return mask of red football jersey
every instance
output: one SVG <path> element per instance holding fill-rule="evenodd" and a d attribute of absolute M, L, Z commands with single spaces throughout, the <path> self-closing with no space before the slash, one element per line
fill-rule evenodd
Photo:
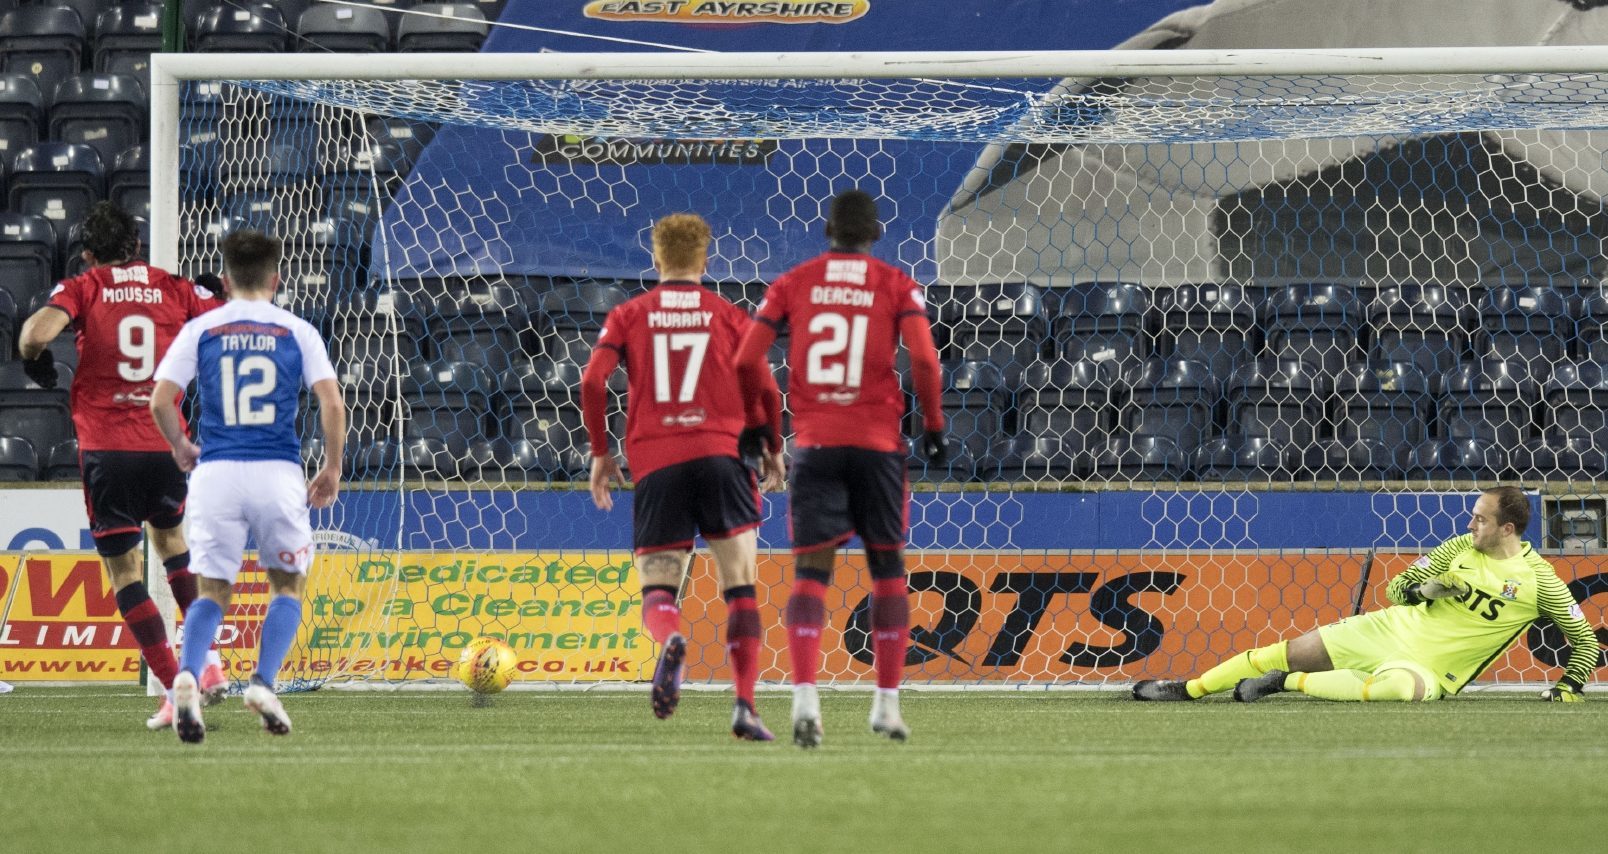
<path fill-rule="evenodd" d="M 47 304 L 63 310 L 70 316 L 80 359 L 70 392 L 72 414 L 81 450 L 166 451 L 170 449 L 147 410 L 154 384 L 155 368 L 186 321 L 221 303 L 193 283 L 140 261 L 124 265 L 96 267 L 56 285 Z"/>
<path fill-rule="evenodd" d="M 706 456 L 737 456 L 737 439 L 746 421 L 735 365 L 736 350 L 749 319 L 745 312 L 714 292 L 692 282 L 664 282 L 611 310 L 597 341 L 598 348 L 611 348 L 619 353 L 628 375 L 626 454 L 633 478 L 638 479 L 657 469 Z"/>
<path fill-rule="evenodd" d="M 901 424 L 905 406 L 895 362 L 901 318 L 911 314 L 926 316 L 922 286 L 894 267 L 866 254 L 831 251 L 798 265 L 771 284 L 755 318 L 790 336 L 788 401 L 799 446 L 849 446 L 884 452 L 900 452 L 906 449 Z"/>

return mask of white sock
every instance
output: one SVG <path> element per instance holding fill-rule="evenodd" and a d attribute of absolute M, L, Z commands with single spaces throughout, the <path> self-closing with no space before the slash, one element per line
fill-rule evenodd
<path fill-rule="evenodd" d="M 900 713 L 899 704 L 899 689 L 889 689 L 877 688 L 875 691 L 871 715 L 873 719 L 880 716 L 899 717 Z"/>
<path fill-rule="evenodd" d="M 820 715 L 820 708 L 816 684 L 810 683 L 808 684 L 798 684 L 793 686 L 793 719 L 796 720 L 807 717 L 819 719 Z"/>
<path fill-rule="evenodd" d="M 217 665 L 221 666 L 221 657 L 216 649 L 209 649 L 206 660 L 208 665 Z"/>

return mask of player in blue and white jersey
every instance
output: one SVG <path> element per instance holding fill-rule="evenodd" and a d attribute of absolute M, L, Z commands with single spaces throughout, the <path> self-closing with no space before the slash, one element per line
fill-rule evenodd
<path fill-rule="evenodd" d="M 196 676 L 205 665 L 205 654 L 227 609 L 249 535 L 255 539 L 273 597 L 263 619 L 257 668 L 244 695 L 245 707 L 259 715 L 267 732 L 288 735 L 292 725 L 272 687 L 300 624 L 302 594 L 313 551 L 308 507 L 328 507 L 338 495 L 346 424 L 341 391 L 322 339 L 312 325 L 271 303 L 279 281 L 280 240 L 255 230 L 240 230 L 225 237 L 221 245 L 230 302 L 185 324 L 158 367 L 150 409 L 181 470 L 189 472 L 191 568 L 199 577 L 199 595 L 186 617 L 179 673 L 174 682 L 174 729 L 182 741 L 199 744 L 205 735 Z M 304 385 L 317 397 L 326 461 L 310 482 L 304 480 L 296 422 L 299 394 Z M 174 401 L 192 378 L 197 384 L 200 414 L 197 423 L 198 446 L 186 437 Z"/>

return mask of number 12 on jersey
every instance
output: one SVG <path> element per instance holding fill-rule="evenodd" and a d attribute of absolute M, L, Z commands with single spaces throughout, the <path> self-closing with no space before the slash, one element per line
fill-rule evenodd
<path fill-rule="evenodd" d="M 710 336 L 709 332 L 682 332 L 678 333 L 657 333 L 653 335 L 653 348 L 655 401 L 661 403 L 671 402 L 670 355 L 672 351 L 689 350 L 686 367 L 674 402 L 687 403 L 694 399 Z"/>
<path fill-rule="evenodd" d="M 268 356 L 254 355 L 239 360 L 238 369 L 234 356 L 225 356 L 219 359 L 221 378 L 221 397 L 225 424 L 229 426 L 259 426 L 273 423 L 276 416 L 276 405 L 271 401 L 259 404 L 258 399 L 273 390 L 277 382 L 277 365 Z M 247 380 L 247 376 L 254 376 L 255 380 Z"/>

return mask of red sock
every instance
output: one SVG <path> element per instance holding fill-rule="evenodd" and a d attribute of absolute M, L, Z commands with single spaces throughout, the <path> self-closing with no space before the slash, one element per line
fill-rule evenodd
<path fill-rule="evenodd" d="M 181 614 L 187 614 L 189 606 L 193 603 L 198 594 L 196 576 L 188 570 L 190 553 L 187 551 L 164 560 L 164 566 L 168 583 L 175 601 Z"/>
<path fill-rule="evenodd" d="M 795 581 L 786 609 L 786 615 L 793 684 L 815 684 L 819 667 L 821 636 L 825 621 L 824 594 L 827 586 L 812 579 L 800 578 Z"/>
<path fill-rule="evenodd" d="M 762 626 L 753 589 L 750 585 L 726 591 L 728 608 L 727 645 L 729 659 L 732 671 L 736 698 L 748 702 L 752 707 L 757 678 L 759 654 L 762 642 Z"/>
<path fill-rule="evenodd" d="M 878 689 L 897 689 L 901 681 L 907 652 L 909 632 L 909 606 L 905 576 L 874 580 L 870 609 L 874 663 Z"/>
<path fill-rule="evenodd" d="M 165 688 L 170 688 L 178 671 L 178 664 L 167 638 L 164 622 L 156 605 L 150 598 L 143 582 L 136 582 L 117 591 L 116 599 L 125 622 L 134 636 L 144 658 L 151 671 Z"/>
<path fill-rule="evenodd" d="M 654 587 L 643 592 L 642 616 L 644 628 L 655 643 L 664 644 L 672 634 L 679 632 L 681 614 L 672 591 L 664 588 Z"/>

